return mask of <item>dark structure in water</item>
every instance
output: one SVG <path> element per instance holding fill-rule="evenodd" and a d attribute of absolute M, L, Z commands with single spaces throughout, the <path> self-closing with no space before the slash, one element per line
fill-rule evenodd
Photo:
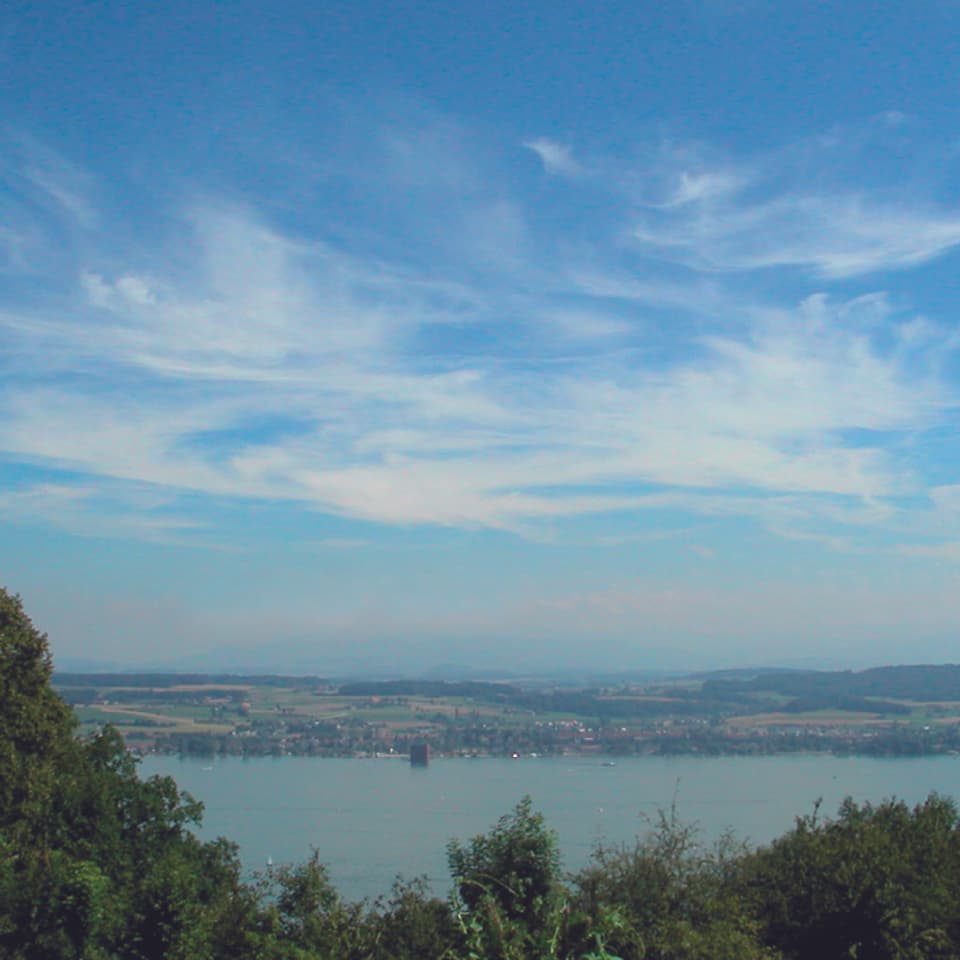
<path fill-rule="evenodd" d="M 420 766 L 425 766 L 429 763 L 430 755 L 430 751 L 429 744 L 424 742 L 412 743 L 410 749 L 410 761 L 411 765 Z"/>

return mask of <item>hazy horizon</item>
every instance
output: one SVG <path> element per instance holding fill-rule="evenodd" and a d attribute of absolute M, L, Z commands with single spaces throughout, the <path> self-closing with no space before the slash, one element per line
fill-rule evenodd
<path fill-rule="evenodd" d="M 593 680 L 653 681 L 662 678 L 731 672 L 794 670 L 865 670 L 878 667 L 931 665 L 909 660 L 863 663 L 798 657 L 767 662 L 664 663 L 660 666 L 570 658 L 561 663 L 555 661 L 517 658 L 504 663 L 465 656 L 450 660 L 448 649 L 420 650 L 419 656 L 410 656 L 407 648 L 384 644 L 378 653 L 363 659 L 350 657 L 348 653 L 318 656 L 300 648 L 286 649 L 277 656 L 262 648 L 249 650 L 223 649 L 181 658 L 132 661 L 103 660 L 67 657 L 55 658 L 54 668 L 57 673 L 95 673 L 116 674 L 155 673 L 266 676 L 270 675 L 311 676 L 340 681 L 347 679 L 433 679 L 454 681 L 478 679 L 586 682 Z M 934 665 L 953 665 L 956 661 L 944 661 Z"/>
<path fill-rule="evenodd" d="M 600 10 L 571 5 L 285 4 L 278 10 L 174 1 L 159 9 L 39 2 L 0 15 L 0 578 L 50 637 L 54 658 L 143 666 L 184 662 L 451 665 L 474 669 L 702 669 L 758 665 L 952 662 L 960 613 L 960 492 L 956 420 L 960 405 L 956 276 L 960 260 L 959 110 L 952 81 L 960 8 L 940 3 L 917 9 L 701 0 Z"/>

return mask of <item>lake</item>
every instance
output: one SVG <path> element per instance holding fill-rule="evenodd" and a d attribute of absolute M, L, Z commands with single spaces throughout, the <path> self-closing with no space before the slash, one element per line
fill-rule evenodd
<path fill-rule="evenodd" d="M 142 775 L 167 774 L 205 804 L 204 839 L 223 835 L 237 842 L 246 869 L 302 860 L 316 847 L 341 893 L 352 900 L 387 893 L 396 874 L 429 876 L 435 893 L 445 896 L 450 886 L 444 847 L 451 838 L 465 839 L 485 831 L 527 793 L 558 835 L 566 869 L 574 870 L 586 864 L 597 843 L 626 843 L 645 830 L 646 821 L 676 800 L 681 821 L 698 822 L 705 836 L 712 839 L 728 828 L 752 844 L 764 843 L 792 827 L 794 816 L 810 812 L 817 798 L 823 798 L 823 811 L 833 815 L 844 796 L 876 802 L 893 795 L 915 803 L 932 791 L 960 796 L 960 759 L 949 757 L 882 759 L 820 755 L 793 755 L 776 757 L 625 758 L 608 768 L 597 758 L 573 757 L 517 759 L 437 759 L 421 769 L 400 759 L 236 758 L 204 759 L 150 756 L 142 762 Z"/>

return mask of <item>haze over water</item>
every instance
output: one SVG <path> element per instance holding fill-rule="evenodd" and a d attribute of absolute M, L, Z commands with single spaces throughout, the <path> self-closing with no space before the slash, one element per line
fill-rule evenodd
<path fill-rule="evenodd" d="M 450 886 L 444 847 L 451 838 L 464 839 L 485 831 L 527 793 L 559 836 L 566 869 L 575 870 L 586 864 L 597 843 L 628 843 L 676 797 L 682 822 L 698 821 L 706 838 L 715 839 L 727 828 L 754 844 L 764 843 L 791 828 L 795 816 L 811 812 L 816 799 L 823 798 L 822 811 L 831 816 L 845 795 L 876 802 L 893 795 L 915 803 L 934 791 L 955 796 L 960 793 L 960 760 L 945 756 L 907 759 L 840 758 L 824 754 L 779 757 L 627 758 L 608 768 L 595 758 L 571 757 L 529 759 L 435 760 L 426 768 L 413 768 L 406 761 L 302 758 L 198 759 L 152 756 L 143 759 L 142 775 L 169 774 L 206 806 L 203 837 L 225 836 L 237 842 L 246 869 L 262 869 L 270 858 L 275 864 L 304 860 L 315 847 L 341 893 L 351 899 L 386 894 L 396 874 L 430 876 L 435 894 L 445 896 Z"/>

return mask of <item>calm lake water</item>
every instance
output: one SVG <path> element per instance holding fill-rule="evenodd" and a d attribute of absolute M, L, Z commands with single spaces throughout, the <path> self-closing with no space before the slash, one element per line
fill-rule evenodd
<path fill-rule="evenodd" d="M 237 842 L 246 868 L 303 860 L 316 847 L 342 894 L 353 899 L 387 893 L 396 874 L 429 876 L 435 893 L 445 895 L 451 885 L 445 862 L 445 845 L 450 838 L 466 839 L 487 829 L 526 793 L 558 833 L 566 869 L 583 867 L 599 840 L 609 844 L 632 841 L 659 808 L 668 808 L 676 795 L 681 820 L 698 822 L 705 836 L 713 839 L 728 827 L 753 844 L 763 843 L 790 828 L 796 815 L 809 813 L 820 796 L 826 813 L 834 814 L 843 797 L 875 801 L 894 796 L 915 803 L 932 791 L 960 797 L 960 759 L 949 757 L 886 760 L 808 755 L 747 758 L 629 758 L 606 768 L 598 759 L 579 757 L 526 759 L 439 759 L 422 769 L 398 759 L 257 758 L 192 759 L 146 757 L 141 775 L 169 774 L 206 806 L 203 837 L 226 836 Z"/>

